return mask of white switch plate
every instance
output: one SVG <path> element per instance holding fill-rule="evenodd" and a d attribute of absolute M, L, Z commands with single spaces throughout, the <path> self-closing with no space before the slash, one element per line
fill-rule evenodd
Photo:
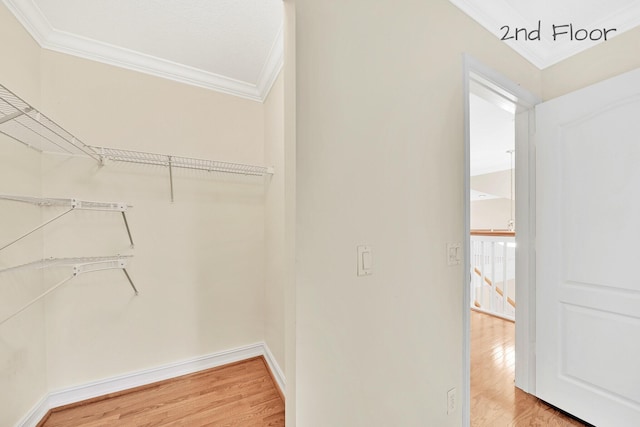
<path fill-rule="evenodd" d="M 372 274 L 372 252 L 370 246 L 361 246 L 363 245 L 357 247 L 357 276 L 366 276 Z"/>
<path fill-rule="evenodd" d="M 452 265 L 457 265 L 461 264 L 462 251 L 460 243 L 447 243 L 447 264 L 451 266 Z"/>

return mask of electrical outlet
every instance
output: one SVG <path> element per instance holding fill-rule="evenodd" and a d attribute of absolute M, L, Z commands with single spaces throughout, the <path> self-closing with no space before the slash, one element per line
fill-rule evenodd
<path fill-rule="evenodd" d="M 450 389 L 447 393 L 447 415 L 449 415 L 455 412 L 456 408 L 457 401 L 456 394 L 456 389 L 454 388 Z"/>

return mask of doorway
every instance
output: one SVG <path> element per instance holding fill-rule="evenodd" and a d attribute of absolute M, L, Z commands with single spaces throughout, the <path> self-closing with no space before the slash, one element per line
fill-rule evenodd
<path fill-rule="evenodd" d="M 535 234 L 534 212 L 535 206 L 535 166 L 532 146 L 529 142 L 533 119 L 533 107 L 540 101 L 529 92 L 469 56 L 465 56 L 464 90 L 465 102 L 465 188 L 464 196 L 465 216 L 464 228 L 465 232 L 464 254 L 465 258 L 463 287 L 464 319 L 463 345 L 465 362 L 463 401 L 463 425 L 470 425 L 471 327 L 471 306 L 477 303 L 492 309 L 500 305 L 504 309 L 510 305 L 507 287 L 507 272 L 503 271 L 502 295 L 494 300 L 483 297 L 483 302 L 471 297 L 471 280 L 477 273 L 471 264 L 471 171 L 471 102 L 483 102 L 510 115 L 513 125 L 513 144 L 504 151 L 510 165 L 507 169 L 510 179 L 507 202 L 509 215 L 504 226 L 505 231 L 517 227 L 517 241 L 515 237 L 512 246 L 518 246 L 515 250 L 515 286 L 511 300 L 519 302 L 514 314 L 515 322 L 515 386 L 528 393 L 535 394 L 535 298 L 533 261 L 532 238 Z M 487 284 L 485 275 L 480 272 L 480 291 Z M 509 242 L 504 242 L 502 248 L 506 256 Z M 485 197 L 492 196 L 497 199 L 496 194 L 485 192 Z M 480 194 L 474 192 L 474 196 L 479 198 Z M 496 288 L 492 281 L 489 287 Z M 496 147 L 500 150 L 506 147 Z"/>

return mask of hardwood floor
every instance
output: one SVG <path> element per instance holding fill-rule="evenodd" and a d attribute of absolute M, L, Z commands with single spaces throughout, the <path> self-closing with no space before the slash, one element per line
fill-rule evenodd
<path fill-rule="evenodd" d="M 476 427 L 533 426 L 582 426 L 586 425 L 565 415 L 536 398 L 516 388 L 514 384 L 515 352 L 515 323 L 471 310 L 471 426 Z"/>
<path fill-rule="evenodd" d="M 151 426 L 187 426 L 191 427 L 208 426 L 268 427 L 284 426 L 284 402 L 263 358 L 258 357 L 251 359 L 156 383 L 130 390 L 54 409 L 49 416 L 38 426 L 47 427 L 87 427 L 120 426 L 144 427 Z"/>
<path fill-rule="evenodd" d="M 244 361 L 102 397 L 52 410 L 51 415 L 40 423 L 39 427 L 95 427 L 112 426 L 139 427 L 162 426 L 208 426 L 271 427 L 284 426 L 284 403 L 263 358 L 258 357 Z M 530 426 L 583 426 L 585 425 L 563 414 L 536 398 L 514 387 L 514 323 L 473 311 L 471 315 L 471 426 L 476 427 Z"/>

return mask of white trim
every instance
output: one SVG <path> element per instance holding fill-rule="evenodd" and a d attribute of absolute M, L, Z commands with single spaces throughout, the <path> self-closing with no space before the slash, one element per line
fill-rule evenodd
<path fill-rule="evenodd" d="M 279 365 L 276 360 L 269 348 L 265 343 L 264 346 L 264 356 L 267 363 L 272 374 L 275 379 L 278 386 L 283 396 L 285 396 L 286 388 L 286 381 L 285 376 Z"/>
<path fill-rule="evenodd" d="M 471 278 L 470 247 L 470 197 L 471 191 L 470 184 L 471 180 L 470 171 L 470 82 L 469 76 L 472 69 L 472 60 L 466 53 L 463 57 L 463 106 L 464 128 L 463 189 L 463 281 L 463 340 L 462 347 L 463 357 L 461 405 L 462 415 L 462 427 L 470 426 L 470 319 L 471 298 L 469 287 Z"/>
<path fill-rule="evenodd" d="M 516 131 L 515 138 L 516 157 L 515 161 L 515 180 L 516 196 L 515 207 L 516 241 L 517 245 L 516 254 L 516 291 L 518 303 L 518 308 L 515 313 L 516 328 L 515 345 L 515 385 L 530 394 L 536 394 L 536 267 L 535 254 L 536 220 L 535 212 L 536 206 L 536 175 L 535 142 L 533 136 L 535 125 L 535 111 L 532 105 L 527 111 L 517 113 L 515 120 Z"/>
<path fill-rule="evenodd" d="M 237 80 L 213 73 L 131 50 L 54 29 L 41 11 L 33 1 L 2 0 L 8 8 L 42 48 L 131 70 L 182 83 L 200 87 L 260 102 L 264 101 L 283 64 L 283 45 L 282 28 L 278 33 L 260 74 L 256 84 Z"/>
<path fill-rule="evenodd" d="M 15 427 L 35 427 L 42 419 L 50 409 L 61 406 L 117 392 L 200 371 L 259 356 L 264 357 L 284 396 L 285 378 L 280 368 L 268 347 L 265 343 L 257 343 L 251 345 L 172 363 L 158 367 L 130 373 L 52 392 L 49 393 L 39 401 L 23 419 L 17 423 Z"/>
<path fill-rule="evenodd" d="M 517 123 L 521 128 L 516 130 L 516 144 L 518 149 L 516 157 L 516 186 L 518 193 L 516 200 L 516 224 L 518 249 L 516 255 L 516 292 L 518 296 L 518 308 L 516 312 L 516 385 L 529 393 L 535 393 L 535 263 L 535 210 L 535 155 L 533 143 L 530 133 L 533 128 L 533 107 L 540 102 L 539 98 L 532 94 L 503 75 L 489 68 L 465 53 L 463 63 L 464 75 L 464 139 L 464 228 L 465 236 L 469 236 L 470 220 L 470 115 L 469 101 L 470 81 L 472 73 L 488 82 L 488 87 L 496 86 L 497 91 L 504 91 L 514 96 Z M 468 281 L 471 277 L 470 264 L 470 239 L 465 237 L 464 241 L 463 314 L 463 393 L 462 398 L 463 426 L 470 425 L 470 298 Z"/>
<path fill-rule="evenodd" d="M 284 50 L 283 27 L 281 27 L 271 48 L 266 62 L 265 63 L 256 84 L 258 92 L 263 102 L 267 97 L 281 70 L 284 62 Z"/>
<path fill-rule="evenodd" d="M 42 13 L 39 7 L 37 7 L 33 1 L 7 0 L 3 0 L 3 3 L 29 33 L 40 46 L 42 46 L 47 36 L 52 29 L 51 26 Z"/>
<path fill-rule="evenodd" d="M 255 85 L 249 83 L 236 80 L 202 70 L 105 43 L 52 29 L 47 36 L 42 44 L 43 48 L 98 62 L 155 76 L 240 97 L 262 102 L 260 95 Z"/>
<path fill-rule="evenodd" d="M 15 427 L 35 427 L 42 420 L 49 410 L 50 408 L 47 401 L 49 395 L 44 395 L 33 407 L 23 418 L 23 419 L 16 424 Z"/>

